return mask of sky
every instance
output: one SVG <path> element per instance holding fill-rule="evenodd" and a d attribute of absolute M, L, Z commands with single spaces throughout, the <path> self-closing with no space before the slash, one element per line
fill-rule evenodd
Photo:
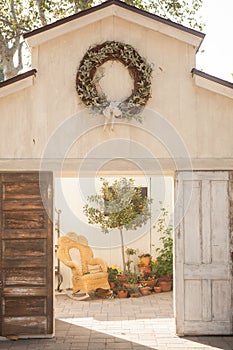
<path fill-rule="evenodd" d="M 233 78 L 231 74 L 233 71 L 233 19 L 233 0 L 203 0 L 203 5 L 200 13 L 203 17 L 203 21 L 206 25 L 203 30 L 206 35 L 204 39 L 197 55 L 196 68 L 204 71 L 205 72 L 228 81 L 233 82 Z"/>

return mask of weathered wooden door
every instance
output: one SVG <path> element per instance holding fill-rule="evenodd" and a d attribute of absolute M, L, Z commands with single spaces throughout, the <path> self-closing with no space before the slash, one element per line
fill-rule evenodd
<path fill-rule="evenodd" d="M 39 336 L 53 335 L 53 234 L 51 217 L 52 213 L 52 174 L 47 172 L 43 173 L 33 172 L 2 172 L 0 177 L 0 278 L 1 287 L 0 289 L 1 303 L 0 318 L 0 335 L 7 336 L 13 335 L 22 336 L 34 335 Z"/>
<path fill-rule="evenodd" d="M 182 172 L 177 174 L 175 190 L 177 203 L 176 204 L 175 221 L 176 226 L 175 235 L 175 267 L 176 271 L 175 290 L 175 302 L 177 334 L 184 335 L 199 334 L 232 334 L 232 266 L 230 248 L 232 219 L 231 213 L 233 189 L 231 173 L 224 171 L 217 171 L 213 172 Z"/>

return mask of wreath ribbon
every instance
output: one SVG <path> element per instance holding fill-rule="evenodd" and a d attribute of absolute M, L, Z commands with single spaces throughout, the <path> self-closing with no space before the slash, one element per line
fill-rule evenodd
<path fill-rule="evenodd" d="M 120 103 L 118 102 L 110 102 L 109 104 L 103 111 L 104 116 L 109 120 L 113 117 L 114 117 L 118 118 L 122 116 L 122 112 L 121 111 L 118 107 Z"/>

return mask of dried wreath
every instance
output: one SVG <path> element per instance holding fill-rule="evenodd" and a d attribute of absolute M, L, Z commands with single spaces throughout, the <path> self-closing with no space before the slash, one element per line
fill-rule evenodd
<path fill-rule="evenodd" d="M 135 119 L 141 121 L 141 117 L 140 114 L 150 97 L 151 83 L 152 67 L 138 53 L 132 46 L 120 42 L 112 41 L 108 41 L 91 48 L 87 51 L 82 60 L 78 69 L 76 80 L 76 88 L 78 95 L 83 103 L 92 110 L 93 114 L 104 114 L 108 119 L 112 116 L 120 118 Z M 96 83 L 97 80 L 95 76 L 97 69 L 109 60 L 119 60 L 128 70 L 130 75 L 134 81 L 134 87 L 130 96 L 124 102 L 108 101 L 103 93 L 99 94 L 97 90 Z"/>

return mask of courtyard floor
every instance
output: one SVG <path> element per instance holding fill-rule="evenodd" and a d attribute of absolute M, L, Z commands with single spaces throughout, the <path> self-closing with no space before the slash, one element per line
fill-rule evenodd
<path fill-rule="evenodd" d="M 0 336 L 0 349 L 9 350 L 16 349 L 29 350 L 79 350 L 129 349 L 136 350 L 156 349 L 159 350 L 182 350 L 180 349 L 199 350 L 216 349 L 233 350 L 233 336 L 221 336 L 179 337 L 175 335 L 175 321 L 173 315 L 173 311 L 172 292 L 166 292 L 138 298 L 116 299 L 103 299 L 78 301 L 62 294 L 56 296 L 55 313 L 56 317 L 55 324 L 55 337 L 50 339 L 21 339 L 17 341 L 10 341 Z"/>

